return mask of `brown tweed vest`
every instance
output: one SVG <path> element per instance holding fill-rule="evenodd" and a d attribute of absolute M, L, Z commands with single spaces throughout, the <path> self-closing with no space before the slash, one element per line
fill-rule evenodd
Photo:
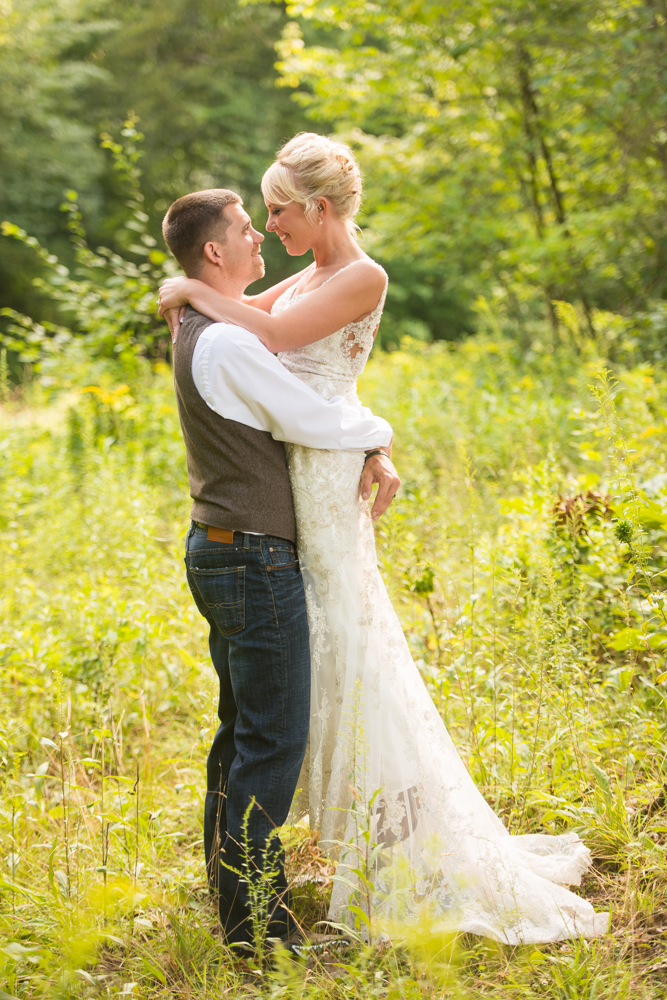
<path fill-rule="evenodd" d="M 283 444 L 273 439 L 270 434 L 222 417 L 212 410 L 198 392 L 192 376 L 192 357 L 199 336 L 213 321 L 188 306 L 173 349 L 174 380 L 180 420 L 185 443 L 190 490 L 193 501 L 191 517 L 208 525 L 231 530 L 265 533 L 296 542 L 296 527 L 292 496 Z"/>

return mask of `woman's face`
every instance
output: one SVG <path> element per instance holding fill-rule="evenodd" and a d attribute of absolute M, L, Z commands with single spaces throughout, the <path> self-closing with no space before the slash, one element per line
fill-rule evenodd
<path fill-rule="evenodd" d="M 313 238 L 318 227 L 316 219 L 314 226 L 306 217 L 304 208 L 296 202 L 291 202 L 286 205 L 282 205 L 266 202 L 268 213 L 268 218 L 266 228 L 267 232 L 276 232 L 288 253 L 293 256 L 299 256 L 305 254 L 313 245 Z"/>

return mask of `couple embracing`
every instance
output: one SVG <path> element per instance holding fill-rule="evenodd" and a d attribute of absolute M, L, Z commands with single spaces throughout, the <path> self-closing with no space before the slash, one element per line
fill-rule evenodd
<path fill-rule="evenodd" d="M 237 195 L 222 188 L 185 195 L 170 207 L 163 224 L 164 239 L 188 277 L 167 280 L 161 290 L 161 312 L 168 319 L 174 340 L 174 375 L 193 503 L 186 548 L 187 577 L 194 599 L 210 628 L 209 649 L 220 683 L 219 726 L 208 757 L 204 828 L 207 867 L 228 944 L 253 942 L 250 881 L 263 869 L 271 887 L 266 934 L 289 943 L 297 936 L 276 828 L 288 818 L 308 815 L 322 846 L 338 864 L 328 919 L 343 921 L 354 883 L 360 811 L 366 813 L 372 841 L 381 847 L 373 879 L 376 913 L 405 919 L 427 911 L 451 930 L 480 934 L 508 944 L 537 943 L 605 933 L 609 919 L 564 886 L 579 883 L 591 855 L 576 834 L 511 836 L 474 785 L 419 674 L 377 568 L 373 523 L 389 506 L 400 482 L 391 461 L 392 430 L 387 422 L 360 405 L 355 389 L 379 325 L 387 288 L 387 275 L 356 243 L 354 217 L 361 203 L 361 172 L 347 146 L 314 134 L 299 134 L 283 147 L 261 181 L 270 232 L 276 232 L 290 255 L 314 254 L 314 264 L 256 296 L 245 296 L 245 288 L 263 275 L 262 241 Z M 379 489 L 370 508 L 372 483 Z"/>

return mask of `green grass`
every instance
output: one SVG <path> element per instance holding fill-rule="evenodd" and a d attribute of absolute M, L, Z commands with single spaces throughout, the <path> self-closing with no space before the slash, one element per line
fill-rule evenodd
<path fill-rule="evenodd" d="M 205 627 L 187 591 L 181 558 L 188 513 L 183 454 L 168 371 L 136 367 L 130 376 L 87 361 L 73 346 L 49 379 L 2 407 L 0 449 L 0 752 L 0 989 L 14 997 L 445 997 L 659 998 L 667 993 L 667 886 L 664 734 L 666 685 L 662 601 L 667 493 L 651 478 L 667 470 L 667 378 L 646 366 L 616 370 L 611 393 L 598 379 L 594 351 L 582 359 L 565 349 L 521 354 L 513 343 L 479 337 L 457 347 L 411 343 L 403 351 L 374 356 L 362 381 L 362 399 L 391 420 L 396 434 L 395 460 L 405 484 L 395 507 L 377 529 L 381 568 L 417 661 L 453 737 L 488 800 L 514 832 L 578 830 L 595 853 L 595 866 L 581 890 L 600 908 L 612 908 L 613 935 L 598 942 L 509 949 L 471 938 L 446 941 L 427 926 L 402 928 L 389 947 L 361 948 L 323 964 L 254 968 L 224 950 L 204 879 L 201 821 L 205 755 L 216 724 L 213 672 L 208 659 Z M 322 919 L 331 873 L 304 827 L 285 831 L 299 912 L 307 924 Z M 570 500 L 590 490 L 601 495 L 588 514 Z"/>

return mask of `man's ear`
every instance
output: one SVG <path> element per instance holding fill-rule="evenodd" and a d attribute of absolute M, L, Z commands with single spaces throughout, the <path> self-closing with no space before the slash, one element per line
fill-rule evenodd
<path fill-rule="evenodd" d="M 206 262 L 214 265 L 215 266 L 222 266 L 224 259 L 221 244 L 215 241 L 208 241 L 203 248 L 203 252 Z"/>

